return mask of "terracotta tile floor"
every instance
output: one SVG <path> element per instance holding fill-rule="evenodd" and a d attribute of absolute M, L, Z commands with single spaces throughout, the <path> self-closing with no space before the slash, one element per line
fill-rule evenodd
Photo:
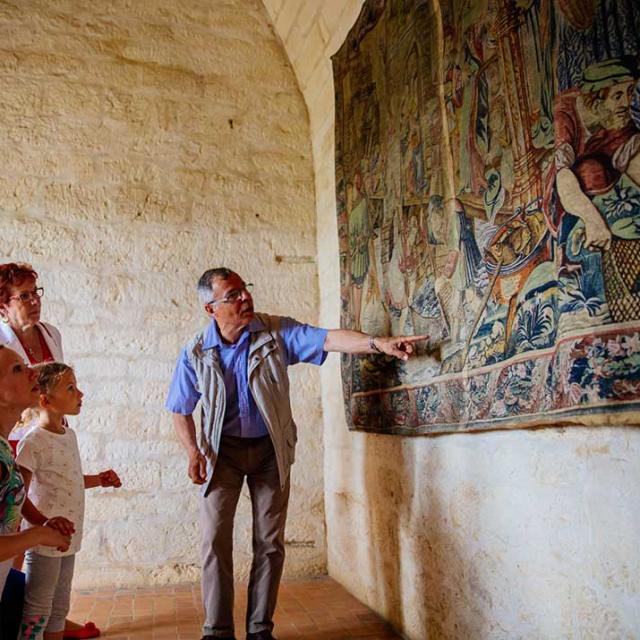
<path fill-rule="evenodd" d="M 92 620 L 102 629 L 104 638 L 112 640 L 200 640 L 202 613 L 199 587 L 195 584 L 182 586 L 101 591 L 77 591 L 73 594 L 70 618 L 76 621 Z M 274 632 L 279 640 L 349 640 L 379 640 L 399 637 L 375 614 L 329 577 L 322 577 L 306 580 L 287 580 L 282 583 L 275 620 L 276 626 Z M 244 618 L 246 603 L 246 586 L 242 584 L 236 588 L 235 622 L 238 640 L 244 640 Z"/>

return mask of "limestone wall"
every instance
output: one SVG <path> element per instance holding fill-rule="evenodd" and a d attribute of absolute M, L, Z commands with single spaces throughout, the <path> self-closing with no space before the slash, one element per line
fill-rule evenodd
<path fill-rule="evenodd" d="M 636 428 L 558 429 L 454 435 L 416 439 L 348 433 L 344 420 L 338 358 L 332 355 L 322 371 L 323 406 L 325 430 L 325 496 L 329 573 L 411 638 L 486 639 L 634 638 L 640 631 L 640 555 L 637 550 L 640 510 L 634 491 L 640 480 L 640 434 Z M 360 11 L 361 0 L 264 0 L 294 67 L 309 110 L 316 177 L 318 252 L 323 324 L 335 326 L 339 320 L 339 269 L 335 205 L 332 71 L 329 56 L 337 50 Z"/>
<path fill-rule="evenodd" d="M 88 497 L 84 547 L 76 574 L 76 587 L 189 580 L 198 576 L 197 491 L 186 477 L 186 461 L 162 405 L 175 359 L 182 344 L 204 321 L 195 297 L 195 282 L 204 268 L 226 264 L 254 283 L 258 308 L 315 322 L 318 308 L 313 180 L 307 112 L 292 70 L 258 0 L 19 0 L 0 3 L 0 259 L 29 260 L 40 273 L 46 292 L 43 317 L 61 329 L 68 361 L 75 366 L 86 400 L 82 415 L 75 421 L 87 472 L 112 466 L 120 472 L 125 486 L 120 491 L 92 491 Z M 298 462 L 294 469 L 286 571 L 291 575 L 315 573 L 325 568 L 321 418 L 318 372 L 303 364 L 293 370 L 294 410 L 301 428 Z M 237 568 L 246 575 L 250 551 L 248 498 L 243 495 L 236 528 Z"/>

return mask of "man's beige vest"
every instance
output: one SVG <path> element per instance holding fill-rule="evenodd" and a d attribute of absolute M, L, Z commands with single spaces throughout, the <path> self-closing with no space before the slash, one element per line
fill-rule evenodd
<path fill-rule="evenodd" d="M 248 359 L 248 370 L 247 374 L 250 390 L 271 437 L 275 451 L 281 486 L 284 487 L 295 458 L 295 447 L 297 440 L 297 428 L 292 416 L 287 368 L 284 343 L 279 333 L 280 317 L 263 314 L 255 314 L 265 327 L 261 331 L 251 332 Z M 201 449 L 207 460 L 207 481 L 203 488 L 205 497 L 210 491 L 215 465 L 220 445 L 226 402 L 224 382 L 217 349 L 203 349 L 204 332 L 200 332 L 187 344 L 187 354 L 196 374 L 201 397 Z"/>

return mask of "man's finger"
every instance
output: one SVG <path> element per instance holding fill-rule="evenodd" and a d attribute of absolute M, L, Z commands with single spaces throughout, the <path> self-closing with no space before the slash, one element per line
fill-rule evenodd
<path fill-rule="evenodd" d="M 190 480 L 191 478 L 192 483 L 197 484 L 203 484 L 204 482 L 199 473 L 193 471 L 189 473 Z"/>
<path fill-rule="evenodd" d="M 190 460 L 188 468 L 188 473 L 189 477 L 194 484 L 203 484 L 206 480 L 206 466 L 207 462 L 205 457 L 201 453 L 197 453 Z"/>
<path fill-rule="evenodd" d="M 408 355 L 406 352 L 399 349 L 393 346 L 392 351 L 392 355 L 399 359 L 404 360 L 408 360 Z"/>
<path fill-rule="evenodd" d="M 413 343 L 427 339 L 431 336 L 427 335 L 420 335 L 418 336 L 401 336 L 396 339 L 403 342 L 411 343 Z"/>
<path fill-rule="evenodd" d="M 203 484 L 206 480 L 206 464 L 202 460 L 198 460 L 189 470 L 189 475 L 193 483 L 198 484 Z"/>

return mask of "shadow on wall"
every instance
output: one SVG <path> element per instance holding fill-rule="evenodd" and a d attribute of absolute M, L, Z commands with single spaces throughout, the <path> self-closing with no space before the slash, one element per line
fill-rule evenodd
<path fill-rule="evenodd" d="M 371 574 L 376 575 L 375 592 L 370 595 L 370 603 L 396 628 L 406 630 L 409 637 L 439 639 L 479 638 L 490 625 L 485 613 L 491 606 L 491 598 L 483 585 L 469 552 L 465 552 L 459 509 L 459 497 L 469 507 L 464 511 L 465 529 L 469 531 L 470 517 L 477 520 L 479 495 L 470 485 L 457 497 L 456 504 L 443 502 L 442 481 L 443 467 L 438 446 L 418 447 L 414 439 L 378 435 L 365 438 L 363 469 L 369 520 L 368 525 Z M 417 451 L 428 451 L 427 458 L 416 459 Z"/>

